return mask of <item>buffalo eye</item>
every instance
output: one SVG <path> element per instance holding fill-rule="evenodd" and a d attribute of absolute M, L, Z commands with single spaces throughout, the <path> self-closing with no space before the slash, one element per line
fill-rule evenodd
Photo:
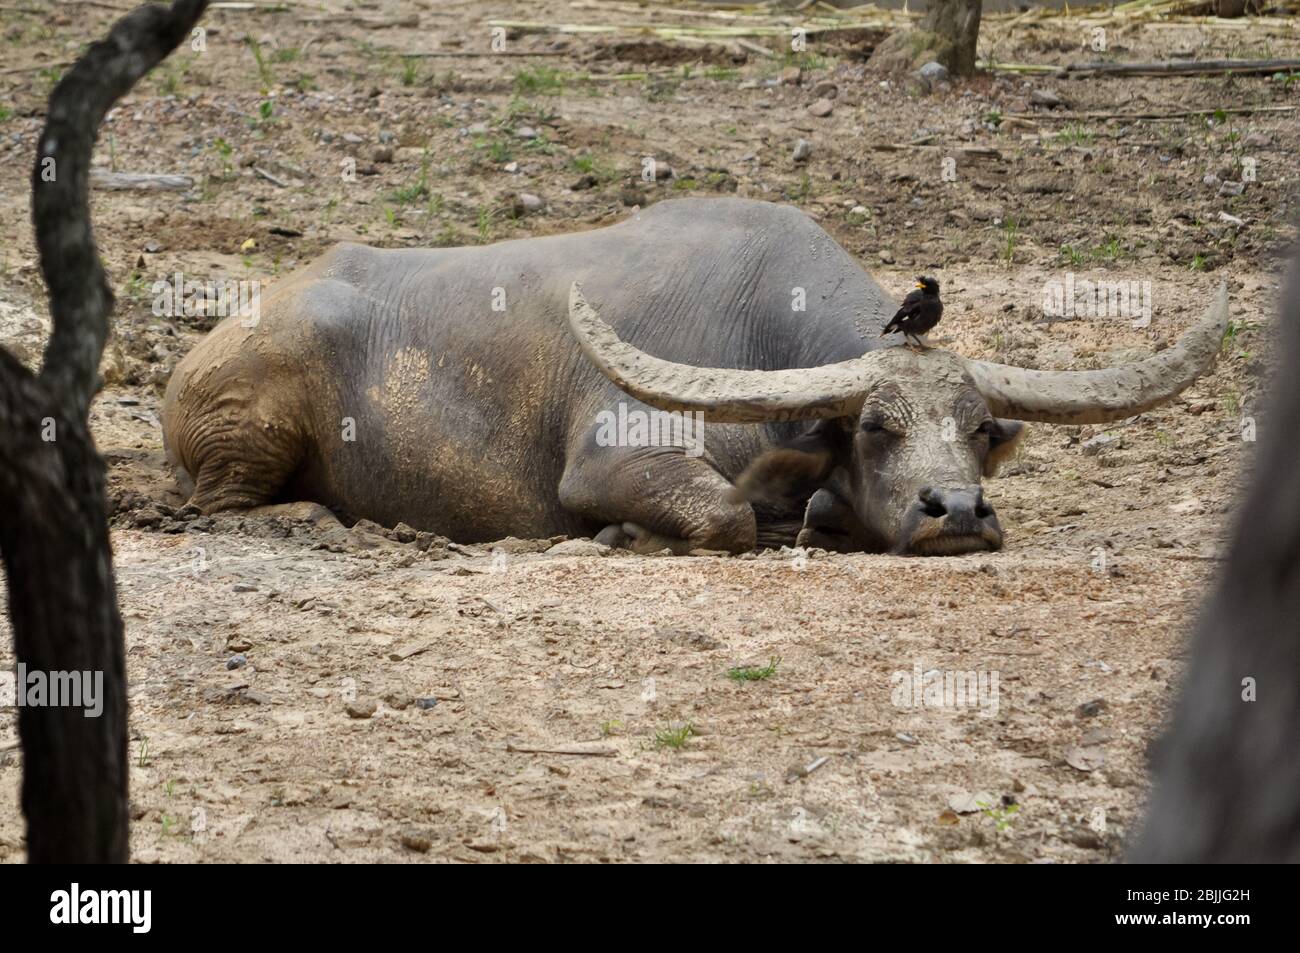
<path fill-rule="evenodd" d="M 866 419 L 861 422 L 860 428 L 863 433 L 872 434 L 883 434 L 888 432 L 882 421 L 878 419 Z"/>

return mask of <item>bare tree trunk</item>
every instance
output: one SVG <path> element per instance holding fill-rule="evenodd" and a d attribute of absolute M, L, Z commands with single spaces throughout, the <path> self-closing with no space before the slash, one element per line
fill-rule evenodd
<path fill-rule="evenodd" d="M 122 623 L 117 605 L 104 491 L 104 468 L 86 423 L 114 302 L 91 233 L 87 195 L 90 158 L 99 125 L 110 106 L 184 38 L 207 6 L 207 0 L 179 0 L 170 8 L 147 5 L 118 21 L 108 38 L 87 50 L 53 92 L 33 174 L 33 216 L 42 270 L 49 289 L 53 328 L 39 375 L 33 375 L 7 351 L 0 349 L 0 514 L 0 555 L 5 567 L 17 662 L 31 672 L 102 673 L 102 713 L 88 718 L 86 708 L 60 705 L 19 707 L 18 724 L 23 750 L 22 808 L 27 821 L 27 854 L 30 862 L 125 862 L 128 858 L 128 770 L 126 688 Z"/>
<path fill-rule="evenodd" d="M 982 8 L 982 0 L 930 0 L 922 30 L 936 35 L 940 41 L 934 48 L 936 60 L 946 66 L 952 74 L 959 76 L 970 76 L 975 73 L 977 56 L 976 52 Z"/>
<path fill-rule="evenodd" d="M 1191 645 L 1191 662 L 1170 732 L 1157 747 L 1154 788 L 1144 827 L 1131 859 L 1141 862 L 1300 862 L 1300 636 L 1300 495 L 1296 491 L 1296 475 L 1300 470 L 1300 378 L 1293 370 L 1300 362 L 1300 264 L 1293 264 L 1278 324 L 1283 346 L 1268 412 L 1259 422 L 1260 439 L 1254 480 L 1238 519 L 1234 541 L 1212 596 L 1205 605 Z"/>

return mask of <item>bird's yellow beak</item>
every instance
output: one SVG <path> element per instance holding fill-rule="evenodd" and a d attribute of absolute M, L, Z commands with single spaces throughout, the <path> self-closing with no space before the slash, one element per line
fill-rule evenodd
<path fill-rule="evenodd" d="M 919 289 L 923 289 L 924 285 L 923 284 L 919 282 L 915 284 L 915 288 Z"/>

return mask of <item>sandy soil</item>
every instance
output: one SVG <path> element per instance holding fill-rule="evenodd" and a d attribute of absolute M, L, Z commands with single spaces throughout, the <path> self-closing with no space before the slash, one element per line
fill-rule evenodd
<path fill-rule="evenodd" d="M 768 57 L 724 42 L 692 47 L 635 34 L 509 34 L 508 50 L 558 56 L 402 58 L 401 52 L 486 50 L 493 18 L 591 24 L 736 22 L 617 3 L 326 3 L 210 15 L 206 53 L 180 52 L 110 115 L 97 154 L 106 169 L 192 175 L 184 192 L 93 192 L 95 231 L 120 300 L 93 424 L 109 468 L 132 709 L 134 856 L 141 861 L 840 860 L 1094 862 L 1117 858 L 1143 806 L 1147 757 L 1182 667 L 1183 636 L 1218 556 L 1250 451 L 1240 436 L 1268 373 L 1279 255 L 1290 240 L 1295 176 L 1297 86 L 1272 78 L 1066 79 L 998 74 L 930 90 L 863 65 L 882 29 L 810 41 L 807 54 Z M 1090 368 L 1164 346 L 1199 315 L 1220 281 L 1232 292 L 1234 331 L 1215 370 L 1170 405 L 1109 428 L 1034 428 L 1016 460 L 987 487 L 1009 536 L 1003 553 L 943 560 L 767 552 L 743 558 L 642 558 L 544 539 L 470 548 L 398 529 L 315 522 L 306 508 L 288 515 L 189 517 L 162 460 L 158 405 L 170 370 L 210 324 L 153 316 L 149 286 L 179 270 L 194 276 L 273 279 L 343 238 L 388 246 L 481 243 L 615 222 L 634 206 L 684 194 L 754 196 L 801 206 L 900 296 L 920 270 L 940 274 L 948 307 L 939 342 L 968 355 L 1039 367 Z M 1 12 L 0 343 L 36 361 L 47 323 L 28 219 L 27 177 L 51 71 L 112 20 L 106 3 L 24 14 L 18 2 Z M 1104 22 L 1111 59 L 1300 55 L 1294 28 Z M 1051 320 L 1041 309 L 1044 286 L 1066 275 L 1151 282 L 1155 318 L 1147 329 L 1112 319 Z M 1090 25 L 1077 20 L 986 23 L 980 51 L 1000 62 L 1086 62 Z M 934 670 L 998 678 L 996 706 L 901 706 L 899 679 Z M 23 858 L 13 712 L 0 710 L 0 860 Z M 1111 122 L 1092 113 L 1159 114 L 1247 107 L 1268 111 Z M 1204 177 L 1238 180 L 1246 164 L 1258 175 L 1235 197 Z M 644 155 L 672 166 L 670 179 L 641 182 Z M 544 198 L 544 211 L 514 216 L 520 191 Z M 0 621 L 0 667 L 14 664 L 6 621 Z M 828 117 L 808 112 L 835 85 Z M 807 161 L 792 158 L 799 138 L 812 144 Z"/>

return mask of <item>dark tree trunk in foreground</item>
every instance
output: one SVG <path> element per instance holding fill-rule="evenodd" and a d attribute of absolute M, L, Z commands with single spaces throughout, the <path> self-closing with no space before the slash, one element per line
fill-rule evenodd
<path fill-rule="evenodd" d="M 1280 316 L 1282 353 L 1267 414 L 1261 419 L 1255 477 L 1241 513 L 1228 559 L 1192 638 L 1190 666 L 1170 731 L 1158 748 L 1154 788 L 1145 825 L 1131 859 L 1142 862 L 1299 862 L 1300 858 L 1300 497 L 1296 482 L 1300 467 L 1300 377 L 1294 371 L 1300 364 L 1300 266 L 1293 266 Z"/>
<path fill-rule="evenodd" d="M 27 854 L 30 862 L 125 862 L 128 858 L 128 760 L 123 627 L 117 605 L 104 491 L 104 468 L 87 426 L 88 407 L 98 387 L 98 366 L 108 332 L 113 299 L 91 235 L 87 192 L 90 159 L 98 127 L 109 107 L 187 36 L 208 0 L 178 0 L 172 7 L 142 6 L 117 23 L 107 39 L 92 46 L 53 91 L 33 173 L 33 215 L 42 271 L 49 289 L 52 331 L 40 373 L 35 376 L 3 348 L 0 352 L 0 557 L 4 562 L 17 661 L 29 671 L 103 673 L 103 712 L 90 718 L 83 707 L 19 707 L 18 723 L 23 752 L 22 808 L 27 822 Z"/>
<path fill-rule="evenodd" d="M 934 35 L 940 39 L 934 47 L 935 59 L 947 67 L 952 74 L 959 76 L 970 76 L 975 73 L 977 54 L 976 50 L 982 9 L 982 0 L 931 0 L 921 29 Z"/>

